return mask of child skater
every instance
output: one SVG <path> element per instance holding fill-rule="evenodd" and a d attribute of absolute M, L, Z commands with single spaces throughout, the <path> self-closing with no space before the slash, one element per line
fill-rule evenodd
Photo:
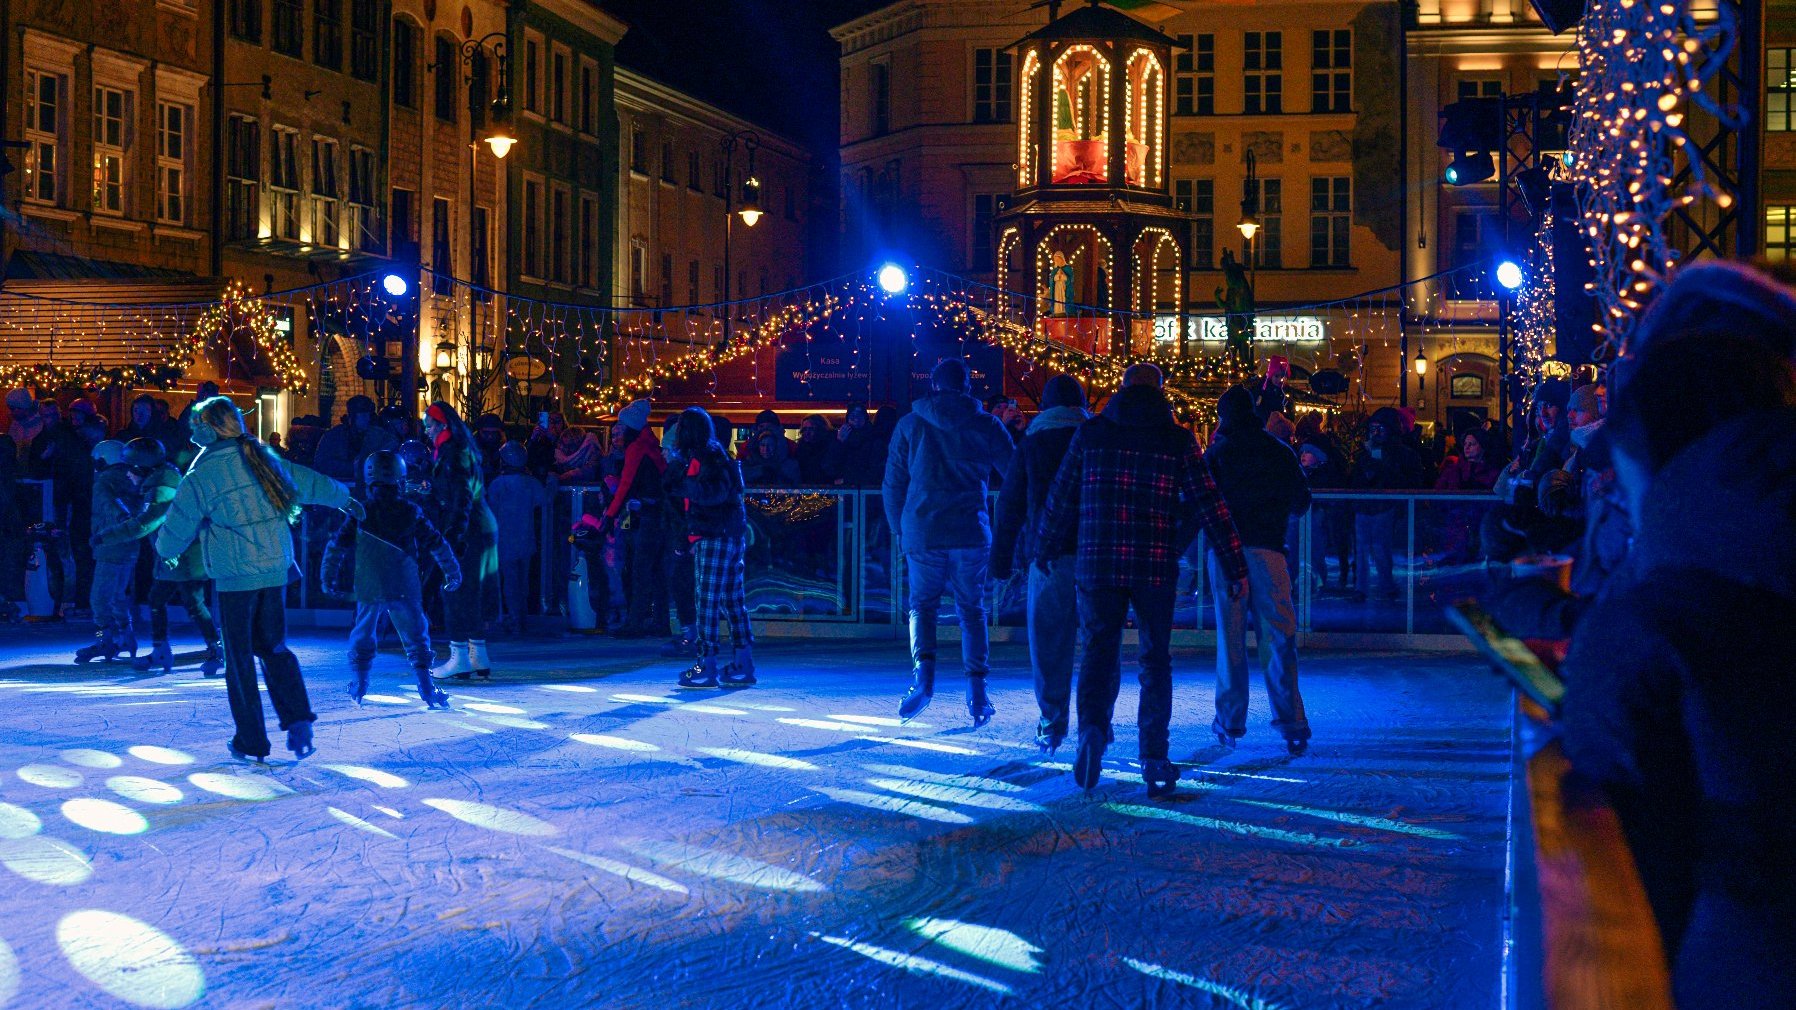
<path fill-rule="evenodd" d="M 744 688 L 757 683 L 752 652 L 753 636 L 747 613 L 744 577 L 747 526 L 740 467 L 715 439 L 710 415 L 700 407 L 685 409 L 678 422 L 678 450 L 685 474 L 672 486 L 685 521 L 683 532 L 692 549 L 698 610 L 698 662 L 680 677 L 680 686 L 690 688 Z M 717 666 L 719 620 L 726 610 L 731 628 L 733 659 L 721 672 Z"/>
<path fill-rule="evenodd" d="M 76 651 L 75 661 L 82 664 L 94 659 L 111 660 L 121 651 L 136 658 L 137 645 L 132 625 L 131 583 L 140 547 L 135 543 L 98 544 L 97 536 L 90 536 L 93 560 L 90 602 L 95 628 L 95 642 Z M 136 514 L 141 498 L 123 463 L 125 443 L 107 438 L 95 445 L 91 453 L 95 475 L 92 486 L 92 529 L 96 530 Z"/>
<path fill-rule="evenodd" d="M 422 590 L 418 559 L 428 553 L 444 575 L 444 591 L 453 592 L 461 582 L 460 566 L 450 547 L 416 504 L 400 495 L 408 473 L 405 463 L 393 451 L 379 450 L 369 455 L 363 466 L 365 518 L 346 521 L 327 547 L 322 562 L 322 581 L 330 591 L 356 599 L 356 612 L 348 646 L 352 676 L 348 692 L 359 705 L 368 689 L 369 671 L 376 652 L 379 620 L 387 614 L 413 667 L 421 699 L 432 709 L 449 708 L 449 698 L 429 676 L 433 656 L 427 620 L 422 609 Z"/>

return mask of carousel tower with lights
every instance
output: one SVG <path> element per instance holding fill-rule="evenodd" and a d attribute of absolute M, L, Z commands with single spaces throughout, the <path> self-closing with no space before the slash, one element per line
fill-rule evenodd
<path fill-rule="evenodd" d="M 1155 315 L 1178 315 L 1177 334 L 1185 333 L 1184 215 L 1175 209 L 1168 179 L 1169 71 L 1176 40 L 1115 9 L 1092 0 L 1062 16 L 1059 2 L 1048 4 L 1050 23 L 1016 43 L 1019 105 L 1015 193 L 1007 210 L 996 218 L 997 284 L 1026 298 L 1037 336 L 1089 353 L 1144 355 L 1176 352 L 1177 346 L 1155 346 Z"/>

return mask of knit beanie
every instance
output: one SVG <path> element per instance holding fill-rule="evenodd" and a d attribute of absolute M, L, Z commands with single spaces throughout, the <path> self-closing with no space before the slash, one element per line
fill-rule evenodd
<path fill-rule="evenodd" d="M 625 407 L 618 415 L 618 422 L 626 427 L 637 430 L 643 430 L 647 427 L 651 410 L 650 402 L 646 400 L 637 400 Z"/>
<path fill-rule="evenodd" d="M 1315 455 L 1320 460 L 1326 462 L 1329 458 L 1327 453 L 1320 447 L 1312 443 L 1304 443 L 1300 448 L 1299 453 L 1299 457 L 1306 453 Z"/>
<path fill-rule="evenodd" d="M 1290 442 L 1295 435 L 1295 424 L 1281 412 L 1275 410 L 1268 418 L 1265 425 L 1266 431 L 1282 442 Z"/>
<path fill-rule="evenodd" d="M 1570 394 L 1567 404 L 1567 410 L 1578 410 L 1588 414 L 1599 414 L 1601 407 L 1596 385 L 1588 384 L 1578 388 Z"/>
<path fill-rule="evenodd" d="M 1219 426 L 1225 430 L 1244 429 L 1261 426 L 1258 418 L 1254 411 L 1254 397 L 1244 386 L 1237 385 L 1230 388 L 1218 400 L 1218 414 Z"/>
<path fill-rule="evenodd" d="M 1563 379 L 1553 378 L 1541 381 L 1537 386 L 1535 392 L 1536 402 L 1542 406 L 1552 406 L 1563 409 L 1567 406 L 1571 391 L 1569 382 Z"/>
<path fill-rule="evenodd" d="M 1086 408 L 1088 403 L 1085 391 L 1076 379 L 1067 375 L 1055 375 L 1045 383 L 1039 403 L 1042 409 L 1061 407 Z"/>

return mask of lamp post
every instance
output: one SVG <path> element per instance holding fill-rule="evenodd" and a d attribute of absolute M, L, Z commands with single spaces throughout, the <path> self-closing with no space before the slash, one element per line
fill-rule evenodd
<path fill-rule="evenodd" d="M 755 130 L 737 130 L 725 137 L 721 144 L 724 169 L 724 186 L 726 233 L 724 246 L 723 323 L 723 346 L 728 346 L 732 336 L 733 322 L 732 287 L 733 279 L 732 266 L 733 222 L 736 215 L 740 215 L 746 227 L 754 227 L 762 215 L 759 198 L 760 183 L 754 172 L 754 157 L 761 140 Z M 739 143 L 746 149 L 748 157 L 746 173 L 742 186 L 742 204 L 739 210 L 735 207 L 734 152 Z"/>
<path fill-rule="evenodd" d="M 1262 228 L 1259 217 L 1260 203 L 1257 175 L 1257 158 L 1251 147 L 1243 151 L 1246 170 L 1243 186 L 1243 197 L 1240 205 L 1241 217 L 1237 227 L 1247 243 L 1247 251 L 1250 289 L 1255 295 L 1257 310 L 1257 236 Z"/>
<path fill-rule="evenodd" d="M 1417 399 L 1416 406 L 1418 410 L 1425 409 L 1426 379 L 1429 363 L 1422 348 L 1418 347 L 1417 353 L 1413 361 L 1414 370 L 1417 377 Z"/>
<path fill-rule="evenodd" d="M 495 31 L 462 44 L 460 54 L 469 109 L 469 145 L 467 246 L 469 250 L 469 282 L 481 276 L 473 263 L 478 151 L 481 140 L 476 134 L 481 102 L 487 101 L 486 84 L 495 76 L 498 85 L 490 100 L 490 131 L 484 139 L 496 159 L 503 160 L 518 141 L 509 128 L 510 96 L 508 39 L 503 31 Z M 479 293 L 470 285 L 468 295 L 468 327 L 470 360 L 468 395 L 463 409 L 473 408 L 478 336 L 475 330 L 475 309 Z M 453 367 L 453 360 L 445 362 L 444 343 L 438 342 L 435 359 L 439 372 Z M 487 53 L 492 57 L 493 73 L 475 74 L 476 69 L 485 70 Z"/>

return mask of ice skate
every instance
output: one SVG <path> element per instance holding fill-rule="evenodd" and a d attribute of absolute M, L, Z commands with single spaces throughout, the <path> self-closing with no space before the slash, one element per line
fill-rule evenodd
<path fill-rule="evenodd" d="M 474 674 L 475 668 L 471 662 L 469 642 L 450 642 L 450 658 L 443 664 L 431 669 L 430 676 L 437 680 L 450 679 L 467 680 Z"/>
<path fill-rule="evenodd" d="M 715 656 L 704 656 L 693 667 L 680 674 L 679 687 L 693 689 L 717 688 L 719 684 Z"/>
<path fill-rule="evenodd" d="M 913 670 L 913 683 L 902 699 L 899 710 L 900 717 L 904 722 L 908 722 L 922 712 L 932 700 L 935 675 L 934 659 L 920 659 Z"/>
<path fill-rule="evenodd" d="M 313 744 L 313 722 L 309 720 L 302 720 L 292 724 L 288 729 L 288 748 L 294 754 L 296 759 L 303 759 L 315 753 L 316 749 Z"/>
<path fill-rule="evenodd" d="M 147 654 L 136 658 L 133 663 L 134 668 L 139 671 L 148 671 L 159 667 L 163 674 L 172 673 L 173 657 L 169 644 L 164 641 L 158 641 L 153 643 L 151 651 Z"/>
<path fill-rule="evenodd" d="M 369 684 L 369 671 L 365 669 L 354 669 L 346 689 L 351 699 L 358 707 L 363 705 L 363 700 L 367 692 Z"/>
<path fill-rule="evenodd" d="M 1300 757 L 1306 755 L 1309 744 L 1308 739 L 1297 739 L 1293 738 L 1286 741 L 1287 748 L 1289 755 Z"/>
<path fill-rule="evenodd" d="M 206 654 L 201 664 L 201 675 L 206 678 L 215 678 L 222 675 L 224 663 L 223 648 L 219 643 L 209 643 Z"/>
<path fill-rule="evenodd" d="M 721 671 L 719 678 L 721 686 L 728 688 L 746 688 L 757 684 L 756 668 L 751 649 L 736 649 L 732 662 Z"/>
<path fill-rule="evenodd" d="M 1073 768 L 1075 781 L 1086 793 L 1094 790 L 1100 779 L 1103 755 L 1109 741 L 1107 732 L 1100 729 L 1081 729 Z"/>
<path fill-rule="evenodd" d="M 1046 719 L 1041 719 L 1038 724 L 1036 735 L 1036 743 L 1044 755 L 1052 756 L 1064 740 L 1066 733 L 1065 727 L 1054 723 Z"/>
<path fill-rule="evenodd" d="M 77 650 L 74 659 L 77 664 L 85 664 L 94 660 L 109 661 L 125 650 L 123 646 L 111 633 L 104 633 L 97 636 L 94 642 Z"/>
<path fill-rule="evenodd" d="M 980 728 L 987 724 L 995 714 L 995 709 L 990 700 L 986 688 L 986 682 L 983 676 L 969 677 L 966 695 L 967 708 L 974 728 Z"/>
<path fill-rule="evenodd" d="M 251 755 L 246 752 L 241 751 L 237 746 L 234 741 L 227 742 L 227 749 L 232 758 L 241 761 L 254 762 L 260 764 L 266 764 L 266 757 L 259 755 Z"/>
<path fill-rule="evenodd" d="M 474 676 L 483 679 L 488 679 L 491 675 L 491 664 L 487 651 L 486 642 L 482 640 L 475 640 L 468 643 L 469 662 Z"/>
<path fill-rule="evenodd" d="M 1220 745 L 1226 749 L 1230 750 L 1234 750 L 1237 745 L 1238 738 L 1221 729 L 1214 729 L 1213 731 Z"/>
<path fill-rule="evenodd" d="M 1171 794 L 1181 774 L 1178 766 L 1165 759 L 1143 760 L 1141 772 L 1142 777 L 1147 786 L 1147 794 L 1151 799 Z"/>

